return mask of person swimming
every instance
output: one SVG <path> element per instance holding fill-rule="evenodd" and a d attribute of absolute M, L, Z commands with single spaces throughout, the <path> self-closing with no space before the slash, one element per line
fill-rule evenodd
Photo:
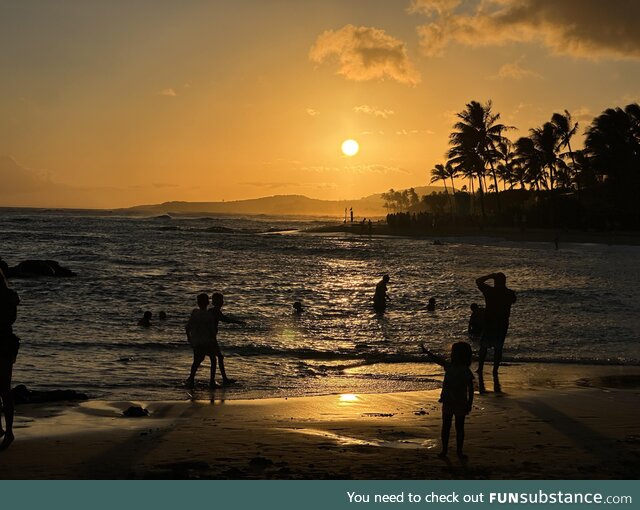
<path fill-rule="evenodd" d="M 381 280 L 376 286 L 376 287 L 373 299 L 373 307 L 377 313 L 384 313 L 387 305 L 387 301 L 389 301 L 389 297 L 387 293 L 387 286 L 390 280 L 389 274 L 385 274 Z"/>
<path fill-rule="evenodd" d="M 145 311 L 142 318 L 138 321 L 138 326 L 144 327 L 145 328 L 149 328 L 151 325 L 152 312 L 148 311 Z"/>
<path fill-rule="evenodd" d="M 302 303 L 299 301 L 295 301 L 292 306 L 296 315 L 301 315 L 303 311 Z"/>
<path fill-rule="evenodd" d="M 436 307 L 436 301 L 434 297 L 431 297 L 428 301 L 427 308 L 426 306 L 427 311 L 435 311 Z"/>

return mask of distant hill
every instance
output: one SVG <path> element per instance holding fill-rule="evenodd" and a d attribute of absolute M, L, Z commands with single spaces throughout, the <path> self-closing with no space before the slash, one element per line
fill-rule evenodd
<path fill-rule="evenodd" d="M 339 218 L 343 217 L 345 208 L 353 208 L 355 217 L 372 217 L 383 216 L 387 213 L 380 193 L 354 200 L 345 200 L 335 201 L 314 199 L 301 195 L 278 195 L 253 199 L 219 202 L 187 202 L 175 201 L 158 204 L 137 206 L 125 209 L 121 209 L 117 212 L 147 214 L 249 214 L 316 216 L 334 216 Z M 420 196 L 437 191 L 444 191 L 442 187 L 424 186 L 415 188 L 416 192 Z"/>

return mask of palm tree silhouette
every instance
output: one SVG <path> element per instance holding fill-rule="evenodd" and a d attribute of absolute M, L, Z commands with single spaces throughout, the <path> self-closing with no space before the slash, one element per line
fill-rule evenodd
<path fill-rule="evenodd" d="M 483 219 L 486 217 L 484 205 L 484 191 L 483 180 L 486 174 L 487 164 L 490 168 L 496 190 L 498 212 L 501 211 L 499 196 L 497 192 L 498 186 L 495 164 L 498 157 L 497 145 L 503 140 L 502 132 L 509 128 L 498 122 L 500 115 L 492 112 L 492 103 L 490 100 L 483 105 L 476 101 L 472 101 L 466 105 L 465 109 L 456 115 L 460 119 L 454 126 L 454 130 L 450 135 L 450 142 L 451 148 L 448 154 L 451 163 L 456 170 L 461 172 L 466 168 L 473 167 L 480 183 L 479 187 Z"/>
<path fill-rule="evenodd" d="M 436 164 L 431 171 L 431 176 L 430 183 L 435 183 L 440 180 L 444 183 L 445 191 L 448 200 L 453 213 L 453 208 L 449 194 L 447 186 L 447 180 L 454 171 L 453 170 L 450 164 L 445 165 L 441 164 Z"/>

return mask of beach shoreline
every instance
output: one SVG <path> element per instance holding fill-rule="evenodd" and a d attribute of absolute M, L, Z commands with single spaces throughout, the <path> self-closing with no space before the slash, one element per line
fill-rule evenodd
<path fill-rule="evenodd" d="M 17 413 L 15 445 L 1 455 L 0 476 L 4 479 L 490 479 L 626 479 L 640 476 L 640 410 L 636 407 L 640 390 L 640 367 L 616 366 L 560 365 L 541 370 L 537 365 L 503 367 L 501 378 L 505 394 L 476 395 L 473 411 L 468 419 L 465 448 L 469 462 L 461 462 L 453 455 L 446 461 L 438 459 L 440 426 L 439 390 L 398 393 L 350 394 L 247 400 L 225 400 L 223 392 L 195 394 L 192 401 L 135 402 L 125 401 L 90 401 L 79 404 L 56 404 L 20 406 Z M 152 414 L 144 418 L 123 418 L 122 411 L 131 405 L 142 405 Z"/>

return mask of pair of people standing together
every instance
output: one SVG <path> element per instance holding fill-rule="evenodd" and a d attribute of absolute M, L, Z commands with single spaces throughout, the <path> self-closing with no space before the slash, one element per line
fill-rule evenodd
<path fill-rule="evenodd" d="M 197 296 L 198 308 L 194 309 L 186 325 L 187 338 L 194 351 L 194 356 L 190 374 L 186 382 L 187 386 L 191 387 L 195 386 L 195 376 L 198 369 L 205 357 L 209 357 L 211 362 L 210 387 L 215 388 L 220 386 L 215 382 L 216 366 L 216 361 L 221 371 L 223 385 L 231 384 L 236 381 L 227 377 L 224 365 L 224 357 L 221 351 L 217 340 L 218 326 L 220 322 L 243 324 L 245 323 L 222 314 L 222 308 L 224 301 L 222 293 L 213 293 L 211 297 L 211 308 L 209 308 L 210 301 L 207 294 L 203 293 Z"/>

